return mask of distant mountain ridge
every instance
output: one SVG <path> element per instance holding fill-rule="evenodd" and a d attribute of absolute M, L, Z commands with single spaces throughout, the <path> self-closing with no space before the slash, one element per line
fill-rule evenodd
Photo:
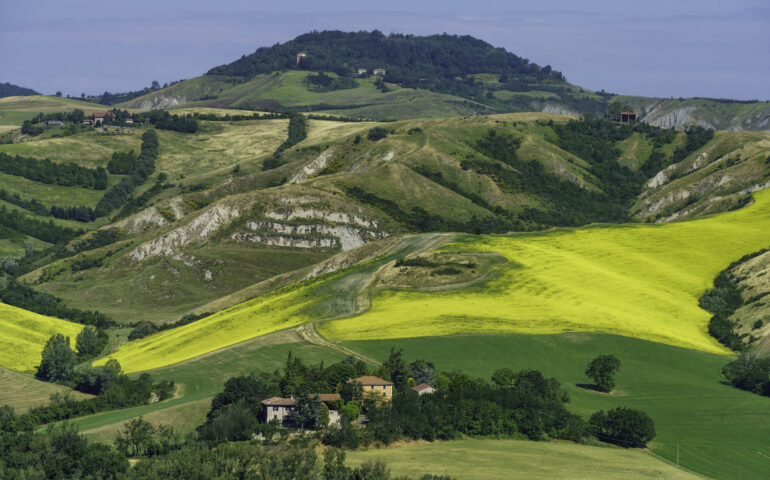
<path fill-rule="evenodd" d="M 21 87 L 7 82 L 5 83 L 0 83 L 0 98 L 14 96 L 23 96 L 40 95 L 40 93 L 32 89 Z"/>

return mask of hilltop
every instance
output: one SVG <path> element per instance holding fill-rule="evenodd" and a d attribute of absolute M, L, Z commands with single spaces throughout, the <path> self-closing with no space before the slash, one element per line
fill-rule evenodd
<path fill-rule="evenodd" d="M 7 82 L 5 83 L 0 83 L 0 98 L 4 97 L 15 96 L 21 96 L 40 95 L 40 93 L 32 89 L 21 87 Z"/>

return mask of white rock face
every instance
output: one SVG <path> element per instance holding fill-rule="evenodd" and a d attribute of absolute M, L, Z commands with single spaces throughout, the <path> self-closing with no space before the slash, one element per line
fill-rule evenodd
<path fill-rule="evenodd" d="M 346 213 L 336 212 L 327 212 L 312 208 L 297 208 L 284 212 L 272 211 L 265 213 L 265 217 L 270 219 L 288 221 L 299 219 L 315 219 L 335 223 L 352 224 L 367 228 L 378 228 L 378 222 L 362 217 Z"/>
<path fill-rule="evenodd" d="M 183 95 L 166 97 L 161 95 L 158 95 L 152 98 L 133 103 L 130 107 L 140 109 L 157 109 L 166 108 L 179 105 L 186 103 L 186 97 Z"/>
<path fill-rule="evenodd" d="M 244 241 L 263 244 L 272 246 L 301 248 L 305 249 L 318 248 L 332 248 L 337 246 L 337 241 L 333 238 L 299 238 L 276 235 L 271 235 L 256 233 L 243 232 L 239 233 L 234 233 L 231 238 L 237 241 Z"/>
<path fill-rule="evenodd" d="M 134 261 L 141 261 L 149 257 L 171 255 L 187 245 L 201 243 L 223 226 L 239 216 L 241 212 L 236 208 L 223 205 L 214 205 L 189 223 L 153 240 L 140 245 L 133 250 L 129 255 Z"/>
<path fill-rule="evenodd" d="M 577 115 L 577 113 L 566 108 L 560 105 L 546 104 L 543 108 L 542 112 L 546 113 L 564 115 Z"/>
<path fill-rule="evenodd" d="M 304 167 L 297 173 L 290 178 L 289 183 L 292 184 L 301 182 L 315 175 L 325 168 L 332 156 L 332 152 L 330 150 L 326 150 Z"/>
<path fill-rule="evenodd" d="M 662 112 L 657 108 L 655 108 L 642 119 L 644 121 L 650 124 L 664 128 L 672 128 L 682 126 L 688 123 L 692 118 L 691 113 L 697 108 L 694 106 L 685 106 L 666 113 Z"/>
<path fill-rule="evenodd" d="M 669 182 L 670 175 L 676 168 L 677 165 L 671 165 L 658 172 L 656 175 L 646 182 L 645 187 L 648 188 L 656 188 L 665 184 Z"/>
<path fill-rule="evenodd" d="M 384 162 L 388 162 L 392 160 L 395 156 L 395 152 L 391 151 L 384 155 L 382 159 Z"/>
<path fill-rule="evenodd" d="M 249 221 L 246 226 L 252 230 L 265 230 L 286 235 L 321 235 L 335 237 L 343 251 L 349 250 L 357 247 L 371 240 L 375 239 L 384 238 L 386 234 L 378 232 L 369 231 L 355 228 L 350 226 L 342 225 L 306 224 L 287 224 L 263 221 Z"/>
<path fill-rule="evenodd" d="M 148 228 L 154 228 L 166 226 L 168 222 L 160 213 L 157 208 L 153 206 L 145 209 L 120 221 L 113 225 L 123 232 L 134 234 L 139 233 Z"/>

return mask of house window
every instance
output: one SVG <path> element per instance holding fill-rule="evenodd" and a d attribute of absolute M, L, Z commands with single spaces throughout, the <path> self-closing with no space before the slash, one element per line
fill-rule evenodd
<path fill-rule="evenodd" d="M 277 412 L 278 411 L 278 407 L 277 406 L 273 406 L 272 408 L 274 412 Z"/>

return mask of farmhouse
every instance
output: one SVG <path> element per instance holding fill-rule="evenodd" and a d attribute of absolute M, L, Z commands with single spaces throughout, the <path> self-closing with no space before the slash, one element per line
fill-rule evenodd
<path fill-rule="evenodd" d="M 365 68 L 359 68 L 357 69 L 358 75 L 365 75 L 367 73 L 367 69 Z"/>
<path fill-rule="evenodd" d="M 101 123 L 103 123 L 106 113 L 107 112 L 94 112 L 93 114 L 93 118 L 94 124 Z"/>
<path fill-rule="evenodd" d="M 386 72 L 385 69 L 379 68 L 375 68 L 373 71 L 373 75 L 376 76 L 385 76 Z"/>
<path fill-rule="evenodd" d="M 46 123 L 47 126 L 61 126 L 63 125 L 62 121 L 58 120 L 50 120 L 46 121 Z"/>
<path fill-rule="evenodd" d="M 296 399 L 292 398 L 272 397 L 261 402 L 265 408 L 264 413 L 264 423 L 274 420 L 278 420 L 282 426 L 290 426 L 291 422 L 289 417 L 296 408 Z M 332 403 L 341 400 L 340 394 L 317 394 L 313 396 L 329 407 L 329 425 L 339 424 L 340 418 L 339 412 L 331 407 Z"/>
<path fill-rule="evenodd" d="M 623 123 L 636 121 L 637 117 L 636 113 L 634 112 L 625 111 L 620 113 L 620 122 L 625 122 Z"/>
<path fill-rule="evenodd" d="M 425 383 L 422 383 L 412 388 L 412 390 L 416 392 L 421 396 L 425 394 L 431 394 L 435 392 L 436 390 L 434 387 L 429 384 Z"/>
<path fill-rule="evenodd" d="M 90 125 L 93 124 L 93 120 L 89 119 L 84 119 L 82 122 L 82 124 L 86 124 Z"/>
<path fill-rule="evenodd" d="M 133 124 L 134 122 L 132 118 L 127 118 L 123 121 L 127 124 Z"/>
<path fill-rule="evenodd" d="M 348 380 L 348 383 L 359 383 L 362 387 L 364 395 L 378 398 L 382 398 L 386 400 L 391 400 L 393 392 L 393 383 L 375 376 L 362 376 L 354 379 Z"/>

